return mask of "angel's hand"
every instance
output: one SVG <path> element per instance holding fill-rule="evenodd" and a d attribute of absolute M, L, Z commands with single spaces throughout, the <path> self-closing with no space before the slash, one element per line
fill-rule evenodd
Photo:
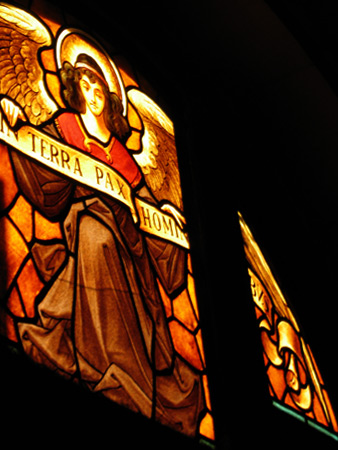
<path fill-rule="evenodd" d="M 26 119 L 22 109 L 11 100 L 7 98 L 3 98 L 0 102 L 1 108 L 7 119 L 10 126 L 10 127 L 14 127 L 19 119 L 25 121 Z"/>
<path fill-rule="evenodd" d="M 168 213 L 174 217 L 177 223 L 182 230 L 183 230 L 184 226 L 186 223 L 184 216 L 173 206 L 169 204 L 164 204 L 161 206 L 161 210 Z"/>

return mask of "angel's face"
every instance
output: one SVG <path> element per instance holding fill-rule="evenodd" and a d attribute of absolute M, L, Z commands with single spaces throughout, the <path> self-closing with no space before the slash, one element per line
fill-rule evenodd
<path fill-rule="evenodd" d="M 92 83 L 86 75 L 83 75 L 79 82 L 80 88 L 86 103 L 87 108 L 91 111 L 92 114 L 96 116 L 100 116 L 104 110 L 105 102 L 105 96 L 101 85 L 97 82 Z"/>

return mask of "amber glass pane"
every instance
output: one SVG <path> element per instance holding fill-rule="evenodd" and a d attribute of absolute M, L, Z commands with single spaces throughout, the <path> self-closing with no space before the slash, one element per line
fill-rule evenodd
<path fill-rule="evenodd" d="M 207 407 L 210 411 L 212 410 L 211 406 L 211 402 L 210 395 L 208 379 L 206 375 L 203 376 L 204 393 L 205 391 L 206 403 Z"/>
<path fill-rule="evenodd" d="M 189 331 L 176 321 L 173 321 L 169 323 L 170 330 L 173 338 L 174 345 L 178 353 L 183 356 L 186 360 L 196 368 L 202 371 L 203 365 L 200 355 L 198 346 L 195 338 Z"/>
<path fill-rule="evenodd" d="M 57 72 L 57 68 L 54 56 L 54 54 L 53 50 L 46 50 L 42 52 L 41 53 L 41 60 L 44 67 L 47 71 L 54 72 L 56 73 Z"/>
<path fill-rule="evenodd" d="M 29 242 L 32 240 L 33 234 L 32 209 L 31 206 L 21 195 L 17 200 L 14 206 L 11 210 L 9 215 L 20 230 L 23 234 L 26 241 Z"/>
<path fill-rule="evenodd" d="M 204 367 L 205 369 L 206 365 L 205 357 L 204 350 L 202 335 L 201 329 L 200 331 L 199 329 L 196 335 L 196 339 L 197 341 L 200 354 Z"/>
<path fill-rule="evenodd" d="M 25 317 L 25 312 L 23 308 L 19 294 L 16 288 L 14 288 L 9 296 L 7 305 L 9 310 L 14 316 L 19 317 Z"/>
<path fill-rule="evenodd" d="M 143 125 L 141 119 L 139 115 L 132 104 L 129 104 L 128 109 L 128 120 L 131 127 L 139 131 L 141 131 L 143 127 Z"/>
<path fill-rule="evenodd" d="M 313 402 L 313 412 L 314 416 L 318 422 L 326 426 L 329 426 L 328 421 L 323 410 L 323 409 L 322 405 L 317 396 L 318 395 L 314 395 Z"/>
<path fill-rule="evenodd" d="M 200 430 L 201 428 L 201 434 L 202 434 L 207 437 L 211 440 L 214 440 L 215 436 L 214 432 L 214 428 L 212 416 L 208 413 L 203 419 L 201 423 Z"/>
<path fill-rule="evenodd" d="M 59 81 L 57 76 L 54 74 L 47 73 L 46 76 L 46 83 L 48 87 L 49 90 L 60 107 L 64 107 L 65 106 L 62 98 L 61 95 L 60 89 L 61 89 Z"/>
<path fill-rule="evenodd" d="M 55 223 L 51 222 L 36 211 L 35 212 L 35 237 L 42 240 L 55 239 L 62 239 L 62 235 L 59 223 Z"/>
<path fill-rule="evenodd" d="M 133 77 L 128 74 L 127 70 L 120 66 L 119 67 L 119 68 L 124 84 L 126 87 L 127 88 L 134 87 L 138 87 L 138 84 Z"/>
<path fill-rule="evenodd" d="M 131 134 L 126 143 L 126 147 L 127 146 L 129 150 L 134 151 L 136 152 L 141 150 L 141 135 L 139 131 L 132 130 Z"/>
<path fill-rule="evenodd" d="M 25 310 L 28 317 L 34 317 L 35 313 L 35 301 L 36 297 L 44 286 L 40 280 L 37 274 L 34 266 L 31 260 L 28 260 L 20 274 L 17 281 L 19 289 L 21 293 Z"/>
<path fill-rule="evenodd" d="M 191 302 L 192 302 L 194 310 L 194 312 L 196 315 L 197 319 L 199 319 L 199 309 L 198 309 L 196 293 L 195 288 L 195 282 L 193 276 L 190 274 L 188 274 L 188 290 Z"/>
<path fill-rule="evenodd" d="M 17 186 L 13 174 L 9 157 L 8 151 L 6 146 L 0 143 L 0 168 L 1 166 L 0 175 L 0 190 L 1 194 L 0 201 L 0 209 L 2 210 L 8 207 L 15 197 L 17 193 Z"/>
<path fill-rule="evenodd" d="M 5 217 L 0 220 L 0 228 L 2 231 L 3 238 L 0 242 L 0 259 L 3 269 L 2 269 L 6 279 L 5 284 L 7 289 L 12 282 L 21 264 L 28 253 L 28 249 L 21 235 L 15 226 Z"/>
<path fill-rule="evenodd" d="M 194 331 L 197 327 L 198 323 L 195 317 L 187 290 L 184 290 L 173 302 L 174 313 L 175 317 L 187 327 L 190 331 Z"/>

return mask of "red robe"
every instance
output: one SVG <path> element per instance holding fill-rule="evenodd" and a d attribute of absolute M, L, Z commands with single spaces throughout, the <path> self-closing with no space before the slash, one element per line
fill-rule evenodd
<path fill-rule="evenodd" d="M 135 161 L 124 146 L 120 142 L 119 140 L 113 137 L 105 144 L 100 143 L 97 139 L 88 137 L 83 127 L 81 120 L 78 115 L 66 112 L 60 115 L 56 120 L 56 124 L 61 135 L 67 143 L 79 149 L 89 153 L 94 157 L 108 164 L 115 169 L 118 173 L 124 177 L 133 188 L 141 181 L 142 175 Z"/>

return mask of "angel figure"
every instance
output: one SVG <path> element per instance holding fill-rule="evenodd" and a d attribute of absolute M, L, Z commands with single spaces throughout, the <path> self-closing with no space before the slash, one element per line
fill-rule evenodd
<path fill-rule="evenodd" d="M 62 221 L 66 245 L 64 260 L 50 282 L 49 288 L 37 308 L 37 319 L 33 322 L 21 322 L 18 326 L 22 347 L 33 360 L 71 379 L 75 379 L 94 392 L 99 392 L 118 403 L 189 435 L 195 435 L 199 416 L 204 407 L 200 376 L 175 353 L 162 304 L 156 277 L 160 279 L 168 294 L 178 291 L 186 281 L 187 250 L 172 243 L 142 233 L 133 219 L 127 207 L 118 201 L 64 176 L 28 158 L 12 148 L 11 157 L 17 182 L 25 196 L 37 210 L 51 221 Z M 114 168 L 126 181 L 135 194 L 154 204 L 158 203 L 147 186 L 141 169 L 124 144 L 129 132 L 129 124 L 123 113 L 123 105 L 119 96 L 110 90 L 103 67 L 89 55 L 80 50 L 75 59 L 75 63 L 63 60 L 60 75 L 66 109 L 54 109 L 48 120 L 42 120 L 38 127 L 43 132 Z M 14 100 L 7 89 L 1 103 L 1 108 L 10 125 L 18 127 L 22 123 L 32 123 L 24 99 Z M 6 26 L 22 37 L 23 46 L 27 32 L 17 21 L 7 20 Z M 38 66 L 37 51 L 29 50 L 29 60 Z M 39 248 L 39 261 L 44 262 L 43 248 Z M 18 76 L 15 83 L 21 83 Z"/>

